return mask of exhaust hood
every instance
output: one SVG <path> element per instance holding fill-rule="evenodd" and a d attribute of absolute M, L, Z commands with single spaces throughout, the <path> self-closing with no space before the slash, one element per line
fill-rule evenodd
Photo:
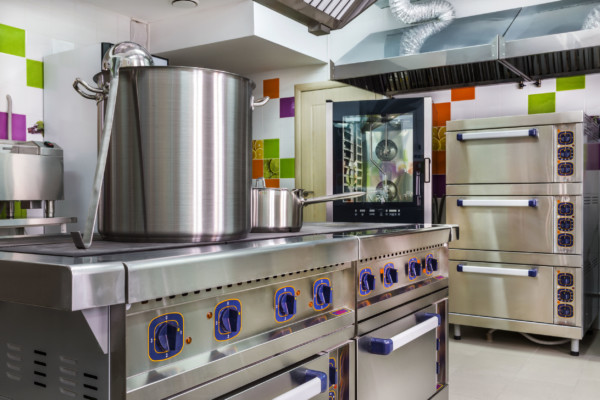
<path fill-rule="evenodd" d="M 536 82 L 545 78 L 576 75 L 600 71 L 600 1 L 580 0 L 564 0 L 546 4 L 455 19 L 444 29 L 425 38 L 422 46 L 417 53 L 407 54 L 404 43 L 419 33 L 419 24 L 388 31 L 374 33 L 368 36 L 340 59 L 331 65 L 331 79 L 389 96 L 402 93 L 457 87 L 510 82 Z"/>

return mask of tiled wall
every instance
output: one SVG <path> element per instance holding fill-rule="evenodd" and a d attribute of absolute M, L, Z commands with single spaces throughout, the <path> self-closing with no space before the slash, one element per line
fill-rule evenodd
<path fill-rule="evenodd" d="M 432 139 L 433 151 L 433 190 L 434 196 L 439 197 L 445 194 L 446 151 L 446 121 L 453 120 L 557 112 L 583 110 L 589 115 L 600 115 L 600 98 L 597 94 L 600 90 L 600 74 L 542 80 L 540 88 L 531 83 L 520 89 L 516 83 L 445 90 L 398 96 L 399 97 L 410 97 L 431 96 L 433 101 L 433 135 Z"/>
<path fill-rule="evenodd" d="M 295 188 L 295 146 L 294 119 L 295 115 L 294 92 L 294 86 L 298 84 L 328 80 L 327 71 L 321 67 L 303 67 L 285 70 L 265 73 L 250 77 L 256 84 L 255 97 L 269 96 L 270 100 L 265 106 L 255 109 L 253 116 L 253 165 L 252 172 L 253 178 L 264 178 L 268 187 Z"/>

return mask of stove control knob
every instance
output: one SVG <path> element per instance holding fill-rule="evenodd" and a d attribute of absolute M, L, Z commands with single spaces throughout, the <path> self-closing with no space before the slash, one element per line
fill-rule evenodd
<path fill-rule="evenodd" d="M 296 301 L 295 296 L 289 293 L 283 293 L 279 299 L 279 314 L 285 317 L 295 315 L 296 311 Z"/>
<path fill-rule="evenodd" d="M 375 277 L 373 274 L 367 273 L 363 273 L 361 277 L 361 283 L 360 281 L 362 291 L 367 292 L 369 292 L 375 289 Z"/>
<path fill-rule="evenodd" d="M 393 284 L 398 283 L 398 270 L 394 268 L 386 268 L 385 270 L 384 279 L 384 283 L 389 286 Z"/>
<path fill-rule="evenodd" d="M 415 258 L 411 258 L 406 266 L 406 275 L 408 276 L 409 280 L 413 280 L 417 278 L 416 277 L 421 275 L 421 264 L 419 260 Z"/>
<path fill-rule="evenodd" d="M 433 272 L 438 270 L 438 260 L 434 258 L 433 257 L 432 255 L 428 255 L 425 261 L 425 271 L 426 275 L 430 275 L 434 273 Z"/>
<path fill-rule="evenodd" d="M 237 333 L 239 328 L 238 322 L 239 314 L 235 308 L 231 307 L 227 307 L 222 309 L 219 315 L 218 320 L 221 333 L 224 334 Z"/>
<path fill-rule="evenodd" d="M 330 304 L 332 300 L 331 298 L 332 292 L 331 287 L 323 284 L 316 287 L 316 302 L 321 306 Z"/>
<path fill-rule="evenodd" d="M 181 347 L 182 343 L 182 337 L 180 333 L 180 329 L 178 323 L 174 321 L 167 321 L 158 325 L 155 335 L 155 340 L 156 348 L 161 352 L 168 352 L 176 349 Z"/>

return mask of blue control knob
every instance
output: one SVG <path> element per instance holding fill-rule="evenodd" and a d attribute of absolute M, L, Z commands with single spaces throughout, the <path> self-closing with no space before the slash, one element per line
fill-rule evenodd
<path fill-rule="evenodd" d="M 372 274 L 368 273 L 364 273 L 361 277 L 361 289 L 366 292 L 367 292 L 371 291 L 375 289 L 375 276 Z"/>
<path fill-rule="evenodd" d="M 426 260 L 425 270 L 427 275 L 431 274 L 438 269 L 438 260 L 432 257 L 428 257 Z"/>
<path fill-rule="evenodd" d="M 385 278 L 385 283 L 389 285 L 393 284 L 398 283 L 398 270 L 394 268 L 387 268 L 386 270 L 385 268 L 385 273 L 384 280 Z"/>
<path fill-rule="evenodd" d="M 279 311 L 280 315 L 284 316 L 288 316 L 296 314 L 296 303 L 295 296 L 289 293 L 283 293 L 279 299 Z"/>
<path fill-rule="evenodd" d="M 177 322 L 173 321 L 167 321 L 158 325 L 155 335 L 155 340 L 156 348 L 161 352 L 168 352 L 176 349 L 181 347 L 183 339 L 181 334 L 179 332 L 179 326 Z"/>
<path fill-rule="evenodd" d="M 239 314 L 235 308 L 231 307 L 227 307 L 222 309 L 219 315 L 219 324 L 220 330 L 222 334 L 236 333 L 239 328 L 238 322 Z"/>
<path fill-rule="evenodd" d="M 326 305 L 331 303 L 332 291 L 330 286 L 326 285 L 319 285 L 316 289 L 316 301 L 318 305 Z"/>

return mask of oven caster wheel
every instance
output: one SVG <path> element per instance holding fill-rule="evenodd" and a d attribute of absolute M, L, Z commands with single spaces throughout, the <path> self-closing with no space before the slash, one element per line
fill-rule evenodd
<path fill-rule="evenodd" d="M 460 325 L 454 324 L 454 340 L 461 340 L 461 330 Z"/>
<path fill-rule="evenodd" d="M 579 356 L 579 340 L 574 339 L 572 340 L 571 341 L 571 348 L 570 355 L 573 356 Z"/>

